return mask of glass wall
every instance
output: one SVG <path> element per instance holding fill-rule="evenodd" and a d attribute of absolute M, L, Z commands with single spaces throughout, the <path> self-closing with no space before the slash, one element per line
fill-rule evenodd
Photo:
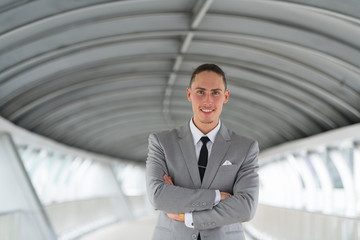
<path fill-rule="evenodd" d="M 94 230 L 119 221 L 131 219 L 151 212 L 151 208 L 148 203 L 145 188 L 145 169 L 144 165 L 91 153 L 65 146 L 25 131 L 4 121 L 0 121 L 0 131 L 7 131 L 0 134 L 0 190 L 5 197 L 0 198 L 0 239 L 12 240 L 17 239 L 36 239 L 40 240 L 61 239 L 75 239 Z M 36 218 L 31 217 L 35 212 Z"/>
<path fill-rule="evenodd" d="M 359 178 L 359 172 L 354 167 L 354 163 L 359 161 L 357 153 L 357 145 L 351 141 L 346 144 L 339 144 L 337 147 L 313 149 L 306 151 L 288 153 L 272 157 L 260 170 L 261 181 L 260 202 L 268 205 L 298 209 L 349 217 L 359 216 L 358 206 L 359 196 L 356 188 L 355 179 Z"/>
<path fill-rule="evenodd" d="M 58 152 L 40 148 L 34 148 L 29 145 L 18 145 L 17 149 L 37 195 L 43 205 L 56 233 L 60 239 L 69 239 L 86 233 L 102 226 L 133 217 L 127 206 L 128 202 L 123 195 L 115 178 L 112 167 L 117 163 L 110 163 L 92 158 L 89 156 L 81 156 Z"/>
<path fill-rule="evenodd" d="M 359 145 L 360 135 L 360 124 L 331 131 L 307 138 L 281 145 L 261 152 L 259 158 L 260 192 L 259 205 L 254 219 L 246 225 L 247 231 L 257 239 L 284 239 L 301 240 L 316 239 L 341 240 L 360 239 L 360 149 Z"/>

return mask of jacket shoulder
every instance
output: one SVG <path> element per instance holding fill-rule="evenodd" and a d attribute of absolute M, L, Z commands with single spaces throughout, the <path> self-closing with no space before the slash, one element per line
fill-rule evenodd
<path fill-rule="evenodd" d="M 258 142 L 255 140 L 245 136 L 237 134 L 236 132 L 229 130 L 229 135 L 231 139 L 232 142 L 236 144 L 249 145 L 247 146 L 258 145 Z"/>
<path fill-rule="evenodd" d="M 165 140 L 174 139 L 178 137 L 183 130 L 184 127 L 178 127 L 176 128 L 165 130 L 154 132 L 150 134 L 150 138 L 152 136 L 154 136 L 161 141 L 161 140 Z"/>

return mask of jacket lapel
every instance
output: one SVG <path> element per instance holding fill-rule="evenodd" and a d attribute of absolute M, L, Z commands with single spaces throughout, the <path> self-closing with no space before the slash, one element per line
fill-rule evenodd
<path fill-rule="evenodd" d="M 186 166 L 189 172 L 195 188 L 200 188 L 201 184 L 199 172 L 196 158 L 195 149 L 192 136 L 189 125 L 188 125 L 181 128 L 180 129 L 178 134 L 179 138 L 179 142 L 180 148 L 182 152 Z"/>
<path fill-rule="evenodd" d="M 215 177 L 220 165 L 224 158 L 229 148 L 231 143 L 231 139 L 228 132 L 227 128 L 222 124 L 220 129 L 215 139 L 208 162 L 201 188 L 206 188 L 206 189 L 210 188 L 212 182 Z"/>

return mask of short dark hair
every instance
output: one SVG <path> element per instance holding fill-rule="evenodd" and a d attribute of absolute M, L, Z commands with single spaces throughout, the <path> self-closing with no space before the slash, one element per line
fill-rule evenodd
<path fill-rule="evenodd" d="M 217 65 L 215 64 L 206 63 L 197 67 L 193 72 L 190 80 L 189 87 L 190 89 L 192 84 L 193 83 L 196 76 L 198 74 L 205 71 L 210 71 L 214 72 L 219 75 L 222 76 L 223 81 L 225 86 L 225 90 L 227 90 L 227 84 L 225 74 L 223 70 Z"/>

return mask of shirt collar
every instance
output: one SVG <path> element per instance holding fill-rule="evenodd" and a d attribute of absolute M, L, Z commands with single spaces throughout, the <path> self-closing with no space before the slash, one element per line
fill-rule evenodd
<path fill-rule="evenodd" d="M 191 119 L 190 122 L 190 130 L 192 134 L 194 142 L 194 144 L 197 144 L 201 137 L 206 136 L 209 138 L 212 143 L 214 143 L 215 139 L 216 136 L 220 128 L 221 124 L 221 122 L 219 118 L 219 122 L 216 127 L 207 134 L 206 135 L 201 132 L 195 125 L 193 122 L 193 119 Z"/>

